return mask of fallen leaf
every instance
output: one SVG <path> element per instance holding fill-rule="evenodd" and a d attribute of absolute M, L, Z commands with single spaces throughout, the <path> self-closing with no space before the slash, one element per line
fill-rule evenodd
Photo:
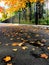
<path fill-rule="evenodd" d="M 7 65 L 14 65 L 11 63 L 7 63 Z"/>
<path fill-rule="evenodd" d="M 9 37 L 10 37 L 9 33 L 8 36 Z"/>
<path fill-rule="evenodd" d="M 11 61 L 11 57 L 10 56 L 6 56 L 6 57 L 2 59 L 6 62 Z"/>
<path fill-rule="evenodd" d="M 32 48 L 33 51 L 35 51 L 35 48 Z"/>
<path fill-rule="evenodd" d="M 18 46 L 22 46 L 23 43 L 19 43 Z"/>
<path fill-rule="evenodd" d="M 48 57 L 48 55 L 43 53 L 42 55 L 41 53 L 41 58 L 43 58 L 47 59 Z"/>
<path fill-rule="evenodd" d="M 49 47 L 46 48 L 49 50 Z"/>
<path fill-rule="evenodd" d="M 23 30 L 19 31 L 22 32 L 23 32 Z"/>
<path fill-rule="evenodd" d="M 18 46 L 18 43 L 13 43 L 12 46 Z"/>
<path fill-rule="evenodd" d="M 41 42 L 46 42 L 46 39 L 42 39 Z"/>
<path fill-rule="evenodd" d="M 17 49 L 12 49 L 13 51 L 17 51 Z"/>
<path fill-rule="evenodd" d="M 39 34 L 34 35 L 37 37 L 39 37 Z"/>
<path fill-rule="evenodd" d="M 41 44 L 41 46 L 44 46 L 44 44 Z"/>
<path fill-rule="evenodd" d="M 0 42 L 1 45 L 3 43 L 1 42 Z"/>
<path fill-rule="evenodd" d="M 29 43 L 33 44 L 35 42 L 33 41 Z"/>
<path fill-rule="evenodd" d="M 22 37 L 21 40 L 24 40 Z"/>
<path fill-rule="evenodd" d="M 19 40 L 21 38 L 16 38 Z"/>
<path fill-rule="evenodd" d="M 39 42 L 38 40 L 38 44 L 41 44 L 40 40 Z"/>
<path fill-rule="evenodd" d="M 7 46 L 8 46 L 8 44 L 4 44 Z"/>
<path fill-rule="evenodd" d="M 27 37 L 28 38 L 30 38 L 29 34 Z"/>
<path fill-rule="evenodd" d="M 13 40 L 13 38 L 10 38 L 10 40 Z"/>
<path fill-rule="evenodd" d="M 19 32 L 15 33 L 15 34 L 19 34 L 17 33 Z"/>
<path fill-rule="evenodd" d="M 24 50 L 29 49 L 27 48 L 29 47 L 25 46 L 21 48 Z"/>

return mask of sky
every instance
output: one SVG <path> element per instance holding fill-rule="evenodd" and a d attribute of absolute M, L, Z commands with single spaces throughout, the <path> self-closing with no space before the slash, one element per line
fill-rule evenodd
<path fill-rule="evenodd" d="M 6 7 L 3 1 L 1 1 L 0 4 L 0 6 L 5 8 L 6 10 L 8 8 L 7 4 Z"/>

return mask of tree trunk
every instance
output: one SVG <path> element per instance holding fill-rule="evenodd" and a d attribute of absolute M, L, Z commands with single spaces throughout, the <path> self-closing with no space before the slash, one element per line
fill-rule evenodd
<path fill-rule="evenodd" d="M 20 25 L 21 17 L 21 12 L 19 10 L 18 14 L 19 12 L 19 23 Z"/>
<path fill-rule="evenodd" d="M 23 18 L 26 22 L 27 18 L 27 15 L 25 7 L 23 10 Z"/>
<path fill-rule="evenodd" d="M 32 7 L 30 1 L 29 3 L 29 19 L 31 22 L 32 18 Z"/>
<path fill-rule="evenodd" d="M 39 19 L 43 17 L 43 9 L 42 5 L 39 1 L 37 2 L 36 3 L 36 7 L 35 18 L 35 24 L 37 25 L 39 23 Z"/>

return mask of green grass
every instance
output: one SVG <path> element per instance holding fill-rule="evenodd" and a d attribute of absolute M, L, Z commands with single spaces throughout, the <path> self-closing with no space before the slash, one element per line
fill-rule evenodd
<path fill-rule="evenodd" d="M 20 22 L 20 24 L 34 24 L 32 22 L 23 20 L 24 21 L 20 21 Z M 17 24 L 18 23 L 19 23 L 19 22 L 15 22 L 13 22 Z"/>
<path fill-rule="evenodd" d="M 32 22 L 26 21 L 21 21 L 20 24 L 32 24 Z"/>

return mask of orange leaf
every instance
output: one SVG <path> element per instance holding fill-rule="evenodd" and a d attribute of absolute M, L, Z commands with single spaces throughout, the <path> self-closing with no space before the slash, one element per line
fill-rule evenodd
<path fill-rule="evenodd" d="M 47 59 L 48 57 L 48 55 L 43 53 L 42 55 L 41 53 L 41 58 L 43 58 Z"/>
<path fill-rule="evenodd" d="M 4 10 L 1 6 L 0 8 L 0 12 L 3 12 Z"/>
<path fill-rule="evenodd" d="M 11 63 L 7 63 L 7 65 L 14 65 Z"/>
<path fill-rule="evenodd" d="M 6 56 L 6 57 L 2 59 L 6 62 L 11 61 L 11 57 L 10 56 Z"/>
<path fill-rule="evenodd" d="M 13 43 L 12 46 L 18 46 L 18 43 Z"/>

